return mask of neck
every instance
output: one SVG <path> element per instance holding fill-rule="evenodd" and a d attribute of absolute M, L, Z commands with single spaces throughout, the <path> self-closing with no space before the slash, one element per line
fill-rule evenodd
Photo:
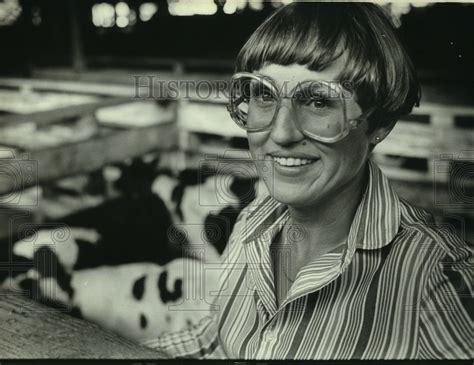
<path fill-rule="evenodd" d="M 355 214 L 366 186 L 366 179 L 368 172 L 368 167 L 366 164 L 359 172 L 355 179 L 343 186 L 337 191 L 332 193 L 330 198 L 318 201 L 317 206 L 313 205 L 309 207 L 288 207 L 291 218 L 290 223 L 303 227 L 305 231 L 305 239 L 300 242 L 308 246 L 305 250 L 325 250 L 333 248 L 346 240 Z"/>

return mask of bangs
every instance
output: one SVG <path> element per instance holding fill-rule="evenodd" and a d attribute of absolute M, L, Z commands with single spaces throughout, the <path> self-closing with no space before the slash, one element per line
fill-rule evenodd
<path fill-rule="evenodd" d="M 236 72 L 244 71 L 251 72 L 261 69 L 267 64 L 272 63 L 287 66 L 295 63 L 307 66 L 310 70 L 317 71 L 323 70 L 342 54 L 343 50 L 340 46 L 343 41 L 343 36 L 337 16 L 326 14 L 336 12 L 334 8 L 328 7 L 321 9 L 318 5 L 314 4 L 304 4 L 307 11 L 301 11 L 304 6 L 289 6 L 279 9 L 260 26 L 244 46 L 237 57 L 236 64 Z M 332 20 L 327 21 L 328 17 Z"/>

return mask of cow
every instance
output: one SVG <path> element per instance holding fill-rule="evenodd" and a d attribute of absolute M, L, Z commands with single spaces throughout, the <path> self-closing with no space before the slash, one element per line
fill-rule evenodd
<path fill-rule="evenodd" d="M 15 232 L 12 258 L 30 264 L 29 268 L 4 278 L 2 286 L 19 291 L 56 309 L 93 322 L 134 340 L 146 340 L 168 331 L 174 331 L 194 324 L 212 309 L 212 300 L 218 285 L 220 259 L 238 215 L 255 197 L 255 179 L 226 176 L 228 184 L 221 185 L 221 177 L 215 175 L 201 176 L 197 169 L 188 169 L 175 174 L 168 170 L 156 170 L 156 159 L 148 163 L 139 158 L 129 165 L 120 167 L 120 177 L 113 183 L 120 195 L 98 206 L 71 214 L 57 221 L 28 226 L 27 233 Z M 200 204 L 199 198 L 214 201 L 218 183 L 226 189 L 226 200 L 214 205 Z"/>

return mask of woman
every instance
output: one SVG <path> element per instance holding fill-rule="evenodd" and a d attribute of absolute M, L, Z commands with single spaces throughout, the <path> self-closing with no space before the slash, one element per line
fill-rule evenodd
<path fill-rule="evenodd" d="M 418 102 L 420 94 L 413 67 L 388 17 L 374 4 L 293 3 L 277 11 L 256 30 L 239 54 L 228 109 L 235 122 L 247 131 L 250 150 L 269 192 L 241 214 L 226 249 L 222 287 L 216 299 L 218 309 L 198 326 L 176 334 L 168 334 L 145 344 L 160 351 L 167 357 L 223 357 L 237 359 L 427 359 L 472 357 L 472 328 L 468 304 L 472 274 L 469 268 L 469 252 L 462 240 L 436 230 L 430 215 L 400 199 L 376 165 L 369 160 L 370 151 L 386 137 L 400 117 L 409 113 Z"/>

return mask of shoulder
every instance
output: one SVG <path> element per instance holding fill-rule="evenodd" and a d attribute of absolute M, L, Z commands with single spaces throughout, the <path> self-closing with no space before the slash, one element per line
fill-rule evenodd
<path fill-rule="evenodd" d="M 472 256 L 472 247 L 456 234 L 454 227 L 444 224 L 437 224 L 431 214 L 425 210 L 414 206 L 400 198 L 400 229 L 393 243 L 396 252 L 411 252 L 404 257 L 412 260 L 403 260 L 402 264 L 410 272 L 409 277 L 418 283 L 418 304 L 420 339 L 418 357 L 426 359 L 461 358 L 467 358 L 472 357 L 472 348 L 468 347 L 472 339 L 472 328 L 465 324 L 470 323 L 473 314 L 472 299 L 473 265 Z M 406 263 L 411 261 L 412 265 L 408 268 Z"/>
<path fill-rule="evenodd" d="M 438 299 L 430 304 L 434 305 L 439 302 L 440 298 L 456 298 L 457 305 L 467 310 L 465 298 L 472 298 L 473 266 L 473 247 L 457 235 L 453 227 L 447 224 L 441 225 L 436 223 L 431 214 L 424 210 L 413 206 L 405 201 L 401 200 L 401 219 L 400 238 L 400 246 L 406 246 L 414 252 L 424 272 L 424 281 L 423 296 L 425 301 L 429 302 L 436 298 Z"/>
<path fill-rule="evenodd" d="M 422 208 L 416 207 L 403 199 L 400 198 L 400 212 L 401 217 L 400 221 L 399 238 L 402 238 L 410 244 L 417 243 L 428 245 L 440 256 L 450 255 L 454 258 L 460 258 L 469 253 L 470 249 L 468 243 L 458 236 L 455 227 L 449 224 L 441 224 L 437 223 L 432 214 Z"/>
<path fill-rule="evenodd" d="M 414 206 L 400 198 L 400 228 L 392 244 L 392 253 L 398 257 L 403 257 L 401 264 L 409 271 L 411 276 L 420 278 L 422 286 L 422 291 L 426 293 L 431 292 L 449 291 L 454 292 L 456 286 L 467 289 L 466 293 L 471 291 L 471 287 L 473 272 L 473 250 L 471 246 L 456 234 L 455 228 L 446 224 L 437 224 L 432 214 L 423 209 Z M 449 282 L 448 286 L 444 285 Z"/>

